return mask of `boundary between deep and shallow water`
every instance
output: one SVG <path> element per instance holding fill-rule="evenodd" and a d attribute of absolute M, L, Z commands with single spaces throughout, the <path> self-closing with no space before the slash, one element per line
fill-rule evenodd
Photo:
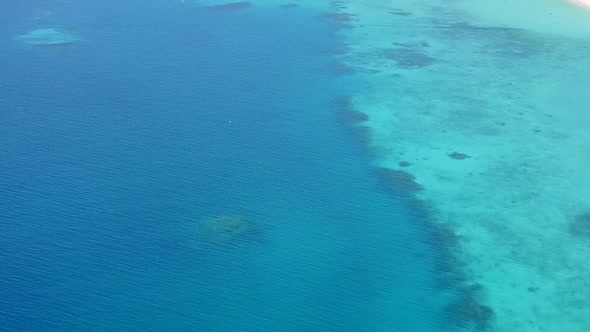
<path fill-rule="evenodd" d="M 590 47 L 590 26 L 583 13 L 577 13 L 564 3 L 546 2 L 537 4 L 538 14 L 515 21 L 506 20 L 511 14 L 508 4 L 496 6 L 496 12 L 488 13 L 494 1 L 477 4 L 455 1 L 444 6 L 404 1 L 392 5 L 377 1 L 358 2 L 333 0 L 334 10 L 329 17 L 343 26 L 343 43 L 339 73 L 365 81 L 366 89 L 350 97 L 349 107 L 366 116 L 356 125 L 366 128 L 368 145 L 377 151 L 376 165 L 387 173 L 392 186 L 410 188 L 422 205 L 427 206 L 434 229 L 442 227 L 454 266 L 459 272 L 460 291 L 475 299 L 463 305 L 456 328 L 471 330 L 581 331 L 589 326 L 586 261 L 590 255 L 587 231 L 590 206 L 588 188 L 590 177 L 585 167 L 589 119 L 585 110 L 590 100 L 579 87 L 590 74 L 584 56 Z M 448 313 L 454 313 L 450 304 Z"/>
<path fill-rule="evenodd" d="M 470 280 L 464 272 L 461 260 L 458 254 L 460 238 L 450 226 L 438 221 L 435 209 L 419 195 L 427 189 L 416 181 L 415 176 L 403 169 L 386 167 L 375 163 L 372 169 L 372 173 L 382 191 L 389 193 L 397 200 L 401 200 L 406 207 L 413 225 L 423 231 L 424 241 L 435 253 L 433 271 L 436 275 L 436 285 L 440 304 L 444 304 L 442 311 L 442 328 L 446 331 L 473 330 L 481 331 L 488 330 L 492 323 L 494 316 L 493 309 L 483 302 L 482 286 Z M 348 39 L 347 32 L 354 30 L 359 24 L 355 14 L 348 11 L 347 0 L 332 0 L 330 10 L 321 17 L 338 25 L 340 33 L 339 37 L 340 43 L 333 46 L 331 52 L 336 60 L 330 68 L 332 74 L 356 79 L 358 64 L 351 60 L 349 55 L 363 45 L 356 45 Z M 338 118 L 349 126 L 351 133 L 365 149 L 365 157 L 375 161 L 380 159 L 380 150 L 374 146 L 371 129 L 367 124 L 369 116 L 355 105 L 355 91 L 351 95 L 341 96 L 334 103 Z M 400 162 L 400 167 L 410 166 L 408 162 Z M 383 23 L 376 26 L 393 26 L 393 24 Z M 396 15 L 406 15 L 403 11 Z"/>

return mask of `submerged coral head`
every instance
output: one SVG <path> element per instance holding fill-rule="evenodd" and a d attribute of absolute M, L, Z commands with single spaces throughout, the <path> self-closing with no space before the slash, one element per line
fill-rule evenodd
<path fill-rule="evenodd" d="M 402 48 L 386 49 L 382 51 L 383 56 L 387 59 L 395 61 L 397 67 L 405 69 L 416 69 L 426 67 L 431 65 L 435 63 L 435 59 L 418 50 L 410 48 L 400 47 Z"/>
<path fill-rule="evenodd" d="M 243 241 L 260 240 L 261 235 L 258 228 L 253 222 L 241 214 L 222 214 L 203 219 L 199 225 L 198 232 L 206 241 L 219 244 L 230 243 L 243 243 Z"/>
<path fill-rule="evenodd" d="M 206 222 L 206 226 L 208 230 L 218 235 L 227 236 L 235 236 L 240 234 L 244 232 L 248 227 L 247 223 L 243 217 L 239 215 L 228 214 L 212 218 Z"/>
<path fill-rule="evenodd" d="M 456 160 L 462 160 L 470 158 L 470 156 L 466 154 L 457 152 L 453 152 L 447 155 L 449 156 L 449 157 Z"/>

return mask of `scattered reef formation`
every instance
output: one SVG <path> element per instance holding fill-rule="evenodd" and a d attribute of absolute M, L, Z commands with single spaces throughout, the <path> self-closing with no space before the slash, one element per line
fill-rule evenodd
<path fill-rule="evenodd" d="M 414 2 L 396 6 L 355 3 L 342 18 L 354 16 L 355 30 L 341 34 L 350 46 L 343 60 L 356 69 L 367 88 L 353 95 L 356 108 L 369 116 L 367 123 L 369 143 L 378 153 L 378 165 L 411 172 L 417 179 L 397 173 L 378 171 L 379 185 L 402 197 L 396 188 L 416 182 L 426 187 L 416 195 L 434 211 L 430 221 L 448 226 L 450 230 L 433 230 L 428 239 L 438 251 L 446 244 L 453 249 L 441 249 L 434 262 L 444 301 L 454 294 L 446 310 L 450 331 L 471 331 L 479 330 L 508 331 L 520 330 L 539 331 L 588 330 L 588 248 L 585 243 L 590 239 L 589 174 L 582 169 L 588 118 L 582 119 L 585 95 L 580 87 L 589 75 L 582 63 L 588 60 L 580 50 L 588 49 L 588 25 L 584 21 L 575 32 L 572 24 L 560 32 L 545 23 L 555 19 L 574 20 L 575 16 L 547 3 L 547 20 L 515 20 L 510 9 L 519 1 L 498 2 L 496 8 L 476 5 L 443 6 Z M 414 204 L 403 204 L 415 210 Z M 380 74 L 370 77 L 374 70 Z"/>

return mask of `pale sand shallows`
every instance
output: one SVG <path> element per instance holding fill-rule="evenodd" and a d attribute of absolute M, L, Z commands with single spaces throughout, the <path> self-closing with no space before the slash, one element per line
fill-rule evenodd
<path fill-rule="evenodd" d="M 26 34 L 20 35 L 16 39 L 30 45 L 41 46 L 46 46 L 65 45 L 75 43 L 80 39 L 72 35 L 65 33 L 61 32 L 54 28 L 45 28 L 31 31 Z"/>
<path fill-rule="evenodd" d="M 535 5 L 511 7 L 515 1 L 483 0 L 480 7 L 473 2 L 451 1 L 435 8 L 430 1 L 340 0 L 343 11 L 354 15 L 353 27 L 342 33 L 352 50 L 341 59 L 357 70 L 357 78 L 365 82 L 364 90 L 354 96 L 355 107 L 368 115 L 373 147 L 381 153 L 380 165 L 412 173 L 425 189 L 419 196 L 436 210 L 438 221 L 450 225 L 461 238 L 458 254 L 470 281 L 483 285 L 482 301 L 495 311 L 491 331 L 590 331 L 590 153 L 590 59 L 590 16 L 587 23 L 565 3 L 547 0 Z M 560 27 L 552 31 L 534 16 L 538 12 L 541 16 L 551 12 Z M 467 155 L 465 159 L 453 159 L 448 155 L 455 152 Z M 411 166 L 399 167 L 401 161 L 411 162 Z"/>

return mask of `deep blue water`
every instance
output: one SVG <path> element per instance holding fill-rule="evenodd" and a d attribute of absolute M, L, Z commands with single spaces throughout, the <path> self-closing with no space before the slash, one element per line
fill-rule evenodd
<path fill-rule="evenodd" d="M 325 51 L 335 40 L 336 28 L 307 10 L 257 9 L 233 12 L 213 11 L 166 1 L 93 2 L 27 1 L 0 7 L 0 262 L 0 330 L 19 331 L 440 331 L 442 304 L 432 300 L 436 293 L 433 257 L 435 249 L 424 242 L 422 224 L 413 219 L 402 199 L 380 189 L 360 142 L 355 142 L 346 124 L 338 123 L 333 101 L 354 87 L 324 70 L 332 60 Z M 28 47 L 13 40 L 20 33 L 54 24 L 82 36 L 81 42 L 65 47 Z M 199 231 L 208 217 L 239 213 L 255 232 L 218 242 Z M 29 20 L 35 8 L 52 9 L 54 13 L 42 22 Z"/>

